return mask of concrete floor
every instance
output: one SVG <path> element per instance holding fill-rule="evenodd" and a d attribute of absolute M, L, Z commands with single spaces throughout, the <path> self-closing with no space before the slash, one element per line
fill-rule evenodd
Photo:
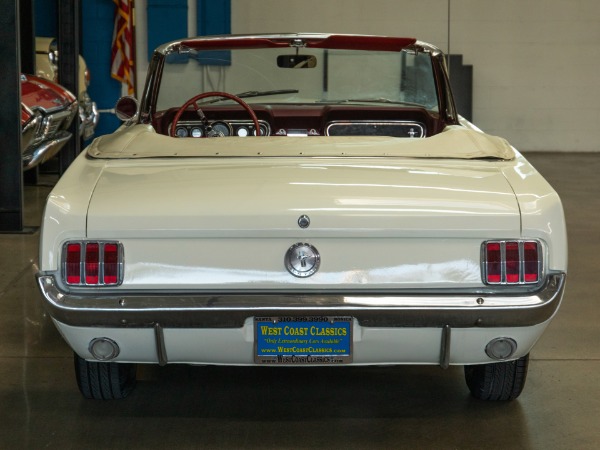
<path fill-rule="evenodd" d="M 464 382 L 462 368 L 453 367 L 445 371 L 435 367 L 360 368 L 233 368 L 170 366 L 163 368 L 141 367 L 137 389 L 124 401 L 107 402 L 85 401 L 77 391 L 71 353 L 43 311 L 33 276 L 36 269 L 38 235 L 0 235 L 0 449 L 29 448 L 402 448 L 467 449 L 471 448 L 600 449 L 600 280 L 600 202 L 600 154 L 532 154 L 528 157 L 555 187 L 564 201 L 569 229 L 570 267 L 566 297 L 557 316 L 533 352 L 525 391 L 517 401 L 499 404 L 482 402 L 470 398 Z M 26 225 L 38 225 L 45 197 L 51 184 L 25 188 Z"/>

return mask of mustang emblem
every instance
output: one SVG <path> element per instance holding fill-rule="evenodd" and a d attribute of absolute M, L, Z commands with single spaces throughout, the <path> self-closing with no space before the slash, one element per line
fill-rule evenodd
<path fill-rule="evenodd" d="M 306 243 L 298 243 L 293 245 L 287 250 L 284 261 L 287 270 L 293 275 L 301 278 L 308 277 L 317 272 L 320 264 L 320 254 L 314 246 Z"/>

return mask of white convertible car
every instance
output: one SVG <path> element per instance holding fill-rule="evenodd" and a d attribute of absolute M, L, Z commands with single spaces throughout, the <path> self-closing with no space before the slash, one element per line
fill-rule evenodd
<path fill-rule="evenodd" d="M 485 134 L 456 114 L 443 55 L 436 47 L 410 38 L 317 34 L 193 37 L 164 45 L 155 50 L 140 103 L 129 96 L 118 101 L 117 112 L 126 122 L 116 133 L 98 138 L 73 163 L 49 196 L 42 225 L 38 281 L 48 312 L 75 355 L 75 371 L 80 390 L 86 398 L 109 399 L 125 397 L 135 385 L 136 364 L 261 365 L 386 365 L 407 364 L 464 365 L 467 385 L 476 398 L 507 401 L 520 395 L 526 379 L 529 353 L 557 311 L 563 294 L 567 267 L 567 242 L 563 211 L 558 195 L 524 157 L 503 139 Z"/>

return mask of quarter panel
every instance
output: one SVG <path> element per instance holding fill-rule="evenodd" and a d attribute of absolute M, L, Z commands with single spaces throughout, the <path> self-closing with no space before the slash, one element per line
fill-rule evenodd
<path fill-rule="evenodd" d="M 548 247 L 548 269 L 566 272 L 568 263 L 568 244 L 566 226 L 563 208 L 559 196 L 538 171 L 519 154 L 514 163 L 505 167 L 503 172 L 513 188 L 521 211 L 521 233 L 524 238 L 538 238 L 544 240 Z"/>
<path fill-rule="evenodd" d="M 81 153 L 71 165 L 68 170 L 61 178 L 49 196 L 46 205 L 40 235 L 40 271 L 56 271 L 59 264 L 59 252 L 64 241 L 71 239 L 81 239 L 86 237 L 86 229 L 88 206 L 94 188 L 105 164 L 100 161 L 91 161 L 87 159 L 85 153 Z"/>

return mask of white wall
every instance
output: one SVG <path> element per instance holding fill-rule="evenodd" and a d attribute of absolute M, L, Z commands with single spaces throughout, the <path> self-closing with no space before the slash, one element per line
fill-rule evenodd
<path fill-rule="evenodd" d="M 518 148 L 529 150 L 600 151 L 600 2 L 596 0 L 507 0 L 499 1 L 453 0 L 451 20 L 451 51 L 464 54 L 468 62 L 474 65 L 474 120 L 488 132 L 507 137 Z"/>
<path fill-rule="evenodd" d="M 232 0 L 232 33 L 287 32 L 329 32 L 378 34 L 415 37 L 432 43 L 444 50 L 463 55 L 465 64 L 474 65 L 473 121 L 487 132 L 505 137 L 520 150 L 600 151 L 600 23 L 600 0 L 262 0 Z M 138 0 L 138 54 L 145 55 L 145 0 Z M 144 61 L 139 61 L 140 76 L 145 73 Z M 190 1 L 190 12 L 195 11 L 195 1 Z"/>

